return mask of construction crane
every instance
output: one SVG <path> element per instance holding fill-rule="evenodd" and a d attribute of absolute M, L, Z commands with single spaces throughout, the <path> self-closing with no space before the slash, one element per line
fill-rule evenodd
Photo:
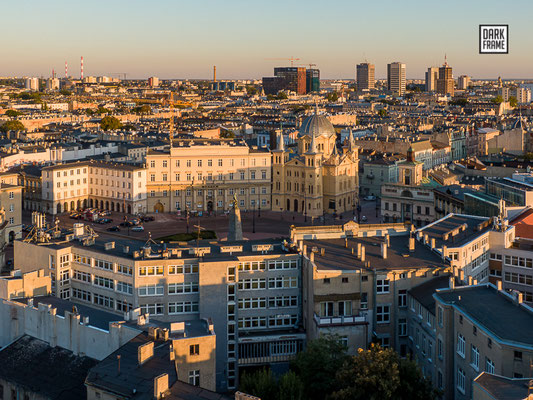
<path fill-rule="evenodd" d="M 294 61 L 298 61 L 301 59 L 299 58 L 289 57 L 291 58 L 265 58 L 265 60 L 271 60 L 286 61 L 290 61 L 291 65 L 292 68 L 294 64 Z"/>

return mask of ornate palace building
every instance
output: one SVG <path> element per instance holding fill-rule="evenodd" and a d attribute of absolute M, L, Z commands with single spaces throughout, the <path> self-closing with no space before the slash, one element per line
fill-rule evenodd
<path fill-rule="evenodd" d="M 340 153 L 336 146 L 336 133 L 332 124 L 327 118 L 316 113 L 304 120 L 299 131 L 297 154 L 286 151 L 281 137 L 277 141 L 277 149 L 273 150 L 272 169 L 272 210 L 281 212 L 286 211 L 297 212 L 312 217 L 319 217 L 326 213 L 341 213 L 354 208 L 358 194 L 358 150 L 355 146 L 352 135 L 349 139 L 348 145 L 343 147 Z"/>

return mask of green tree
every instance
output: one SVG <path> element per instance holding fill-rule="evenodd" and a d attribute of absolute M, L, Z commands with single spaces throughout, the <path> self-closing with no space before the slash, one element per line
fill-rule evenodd
<path fill-rule="evenodd" d="M 398 353 L 391 349 L 384 349 L 376 344 L 372 344 L 369 350 L 360 350 L 357 355 L 349 358 L 337 372 L 335 382 L 336 387 L 331 396 L 332 400 L 419 400 L 425 399 L 432 400 L 437 398 L 437 392 L 432 388 L 431 384 L 422 374 L 416 363 L 410 360 L 401 359 Z"/>
<path fill-rule="evenodd" d="M 143 106 L 138 106 L 134 108 L 133 107 L 133 112 L 137 114 L 146 114 L 150 112 L 151 110 L 151 109 L 149 105 L 141 105 Z"/>
<path fill-rule="evenodd" d="M 21 131 L 26 130 L 25 126 L 18 120 L 9 120 L 0 126 L 0 131 L 6 133 L 4 132 L 13 131 Z"/>
<path fill-rule="evenodd" d="M 328 93 L 327 98 L 328 101 L 331 102 L 335 102 L 337 101 L 339 97 L 337 92 L 331 92 L 333 93 Z"/>
<path fill-rule="evenodd" d="M 516 97 L 515 96 L 511 96 L 510 98 L 509 96 L 509 102 L 512 107 L 516 107 L 518 105 L 518 101 Z"/>
<path fill-rule="evenodd" d="M 258 397 L 262 400 L 277 400 L 278 389 L 276 381 L 270 369 L 263 369 L 252 373 L 248 373 L 244 372 L 240 380 L 240 384 L 239 391 Z"/>
<path fill-rule="evenodd" d="M 247 94 L 251 96 L 255 95 L 257 92 L 257 88 L 255 86 L 251 85 L 247 85 L 246 88 Z"/>
<path fill-rule="evenodd" d="M 284 92 L 283 91 L 279 91 L 276 98 L 279 100 L 283 100 L 288 99 L 288 95 Z"/>
<path fill-rule="evenodd" d="M 303 400 L 304 387 L 302 382 L 298 375 L 294 371 L 289 371 L 280 378 L 278 388 L 278 400 Z"/>
<path fill-rule="evenodd" d="M 103 114 L 107 114 L 111 112 L 106 108 L 102 106 L 99 106 L 96 111 L 96 113 L 100 115 Z"/>
<path fill-rule="evenodd" d="M 307 348 L 298 354 L 296 358 L 292 363 L 291 368 L 300 378 L 304 387 L 304 398 L 314 400 L 323 400 L 333 391 L 335 382 L 335 376 L 337 372 L 348 358 L 346 352 L 346 348 L 340 341 L 338 336 L 325 336 L 308 343 Z"/>
<path fill-rule="evenodd" d="M 268 94 L 267 96 L 267 100 L 270 101 L 275 100 L 275 96 L 271 94 Z"/>
<path fill-rule="evenodd" d="M 22 114 L 21 112 L 16 110 L 10 109 L 5 112 L 6 116 L 10 117 L 11 118 L 15 118 Z"/>
<path fill-rule="evenodd" d="M 220 138 L 235 138 L 235 133 L 232 131 L 228 129 L 221 129 L 220 134 Z"/>
<path fill-rule="evenodd" d="M 65 96 L 69 96 L 73 93 L 70 91 L 65 89 L 61 89 L 60 91 L 60 95 L 61 94 Z"/>
<path fill-rule="evenodd" d="M 449 102 L 448 104 L 454 106 L 459 106 L 463 107 L 467 105 L 468 104 L 468 100 L 465 98 L 458 98 L 460 99 L 456 99 Z"/>
<path fill-rule="evenodd" d="M 112 116 L 105 116 L 107 117 L 102 118 L 100 126 L 104 131 L 120 129 L 122 127 L 122 123 L 116 118 Z"/>
<path fill-rule="evenodd" d="M 386 117 L 388 114 L 386 109 L 383 108 L 378 110 L 378 115 L 381 117 Z"/>
<path fill-rule="evenodd" d="M 494 97 L 491 101 L 496 104 L 499 104 L 503 102 L 504 100 L 502 96 L 501 95 L 497 95 L 499 96 Z"/>

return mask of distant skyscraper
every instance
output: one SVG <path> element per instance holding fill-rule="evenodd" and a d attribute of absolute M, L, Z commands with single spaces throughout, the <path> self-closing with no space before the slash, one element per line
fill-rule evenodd
<path fill-rule="evenodd" d="M 439 68 L 439 77 L 437 81 L 437 93 L 444 95 L 449 95 L 454 96 L 454 81 L 452 72 L 452 68 L 446 62 L 443 66 Z"/>
<path fill-rule="evenodd" d="M 371 90 L 375 88 L 375 65 L 368 63 L 361 63 L 356 66 L 356 76 L 357 90 L 360 91 L 367 90 Z"/>
<path fill-rule="evenodd" d="M 387 65 L 387 89 L 395 94 L 393 95 L 402 96 L 405 94 L 406 86 L 406 64 L 398 62 L 394 62 Z"/>
<path fill-rule="evenodd" d="M 461 75 L 458 79 L 458 89 L 461 90 L 467 90 L 471 82 L 471 78 L 469 76 L 465 75 Z"/>
<path fill-rule="evenodd" d="M 159 84 L 159 78 L 154 76 L 149 78 L 148 79 L 148 85 L 152 87 L 157 87 Z"/>
<path fill-rule="evenodd" d="M 320 90 L 320 73 L 319 69 L 315 69 L 313 68 L 311 69 L 307 69 L 306 72 L 306 92 L 308 93 L 315 92 L 319 92 Z"/>
<path fill-rule="evenodd" d="M 25 81 L 25 88 L 32 91 L 39 91 L 39 78 L 26 78 Z"/>
<path fill-rule="evenodd" d="M 274 77 L 263 77 L 263 87 L 265 94 L 276 94 L 280 91 L 285 90 L 289 90 L 301 95 L 306 93 L 306 69 L 302 67 L 276 67 L 274 70 Z"/>
<path fill-rule="evenodd" d="M 438 77 L 438 67 L 429 67 L 425 75 L 425 91 L 428 92 L 435 92 L 436 90 L 437 81 Z"/>

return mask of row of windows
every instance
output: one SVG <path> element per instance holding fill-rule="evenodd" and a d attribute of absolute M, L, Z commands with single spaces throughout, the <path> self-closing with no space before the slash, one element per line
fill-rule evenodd
<path fill-rule="evenodd" d="M 91 257 L 85 256 L 75 253 L 73 253 L 73 261 L 79 264 L 90 266 L 91 264 Z M 110 271 L 114 271 L 113 263 L 108 261 L 96 259 L 95 262 L 95 267 L 98 268 Z M 119 264 L 117 264 L 117 272 L 124 275 L 132 276 L 133 272 L 133 268 L 130 266 Z"/>
<path fill-rule="evenodd" d="M 186 181 L 191 181 L 195 180 L 200 181 L 205 180 L 210 181 L 217 180 L 221 181 L 224 180 L 224 172 L 218 172 L 215 176 L 212 172 L 208 172 L 206 176 L 201 172 L 197 172 L 196 177 L 197 178 L 193 177 L 191 172 L 187 172 L 183 174 L 179 173 L 175 173 L 175 181 L 182 181 L 184 176 Z M 250 171 L 249 179 L 254 180 L 259 179 L 256 171 Z M 167 173 L 161 173 L 161 181 L 165 182 L 169 181 Z M 240 171 L 239 174 L 240 180 L 247 180 L 245 171 Z M 230 172 L 227 174 L 228 180 L 235 180 L 235 172 Z M 262 169 L 261 174 L 261 179 L 266 181 L 267 177 L 267 171 Z M 150 177 L 150 182 L 156 182 L 156 174 L 151 172 Z"/>
<path fill-rule="evenodd" d="M 281 308 L 296 307 L 298 304 L 298 296 L 278 296 L 267 298 L 268 297 L 252 298 L 242 298 L 238 300 L 239 309 L 262 309 L 267 308 L 267 302 L 268 304 L 268 308 Z"/>
<path fill-rule="evenodd" d="M 297 315 L 274 315 L 276 316 L 262 317 L 264 316 L 244 317 L 238 319 L 238 324 L 239 328 L 244 329 L 258 329 L 267 327 L 267 320 L 268 322 L 268 327 L 272 328 L 279 327 L 291 327 L 297 324 L 299 319 Z"/>
<path fill-rule="evenodd" d="M 275 260 L 268 262 L 268 270 L 294 269 L 298 268 L 298 260 Z M 257 271 L 261 270 L 262 271 L 266 270 L 267 263 L 264 261 L 254 261 L 250 262 L 240 262 L 238 265 L 238 271 Z"/>
<path fill-rule="evenodd" d="M 171 315 L 189 313 L 193 313 L 198 312 L 199 309 L 198 302 L 188 301 L 182 302 L 172 302 L 168 303 L 168 314 Z M 148 304 L 140 305 L 141 311 L 143 314 L 158 315 L 163 315 L 164 311 L 164 304 L 160 303 L 156 303 L 152 304 Z"/>
<path fill-rule="evenodd" d="M 206 165 L 210 167 L 213 166 L 213 159 L 209 159 L 205 160 L 201 159 L 197 159 L 195 163 L 196 167 L 202 167 L 206 160 Z M 217 159 L 216 164 L 220 167 L 226 166 L 224 165 L 229 163 L 229 166 L 235 166 L 235 159 L 229 159 L 225 164 L 224 159 Z M 188 167 L 192 167 L 194 160 L 188 159 L 183 163 Z M 162 160 L 161 164 L 162 168 L 168 168 L 168 160 Z M 177 159 L 175 162 L 175 166 L 180 168 L 183 160 Z M 256 158 L 250 158 L 250 166 L 256 166 Z M 156 168 L 156 160 L 150 160 L 150 168 Z M 246 166 L 246 159 L 242 158 L 240 161 L 240 166 Z M 262 165 L 267 166 L 267 158 L 262 158 Z"/>

